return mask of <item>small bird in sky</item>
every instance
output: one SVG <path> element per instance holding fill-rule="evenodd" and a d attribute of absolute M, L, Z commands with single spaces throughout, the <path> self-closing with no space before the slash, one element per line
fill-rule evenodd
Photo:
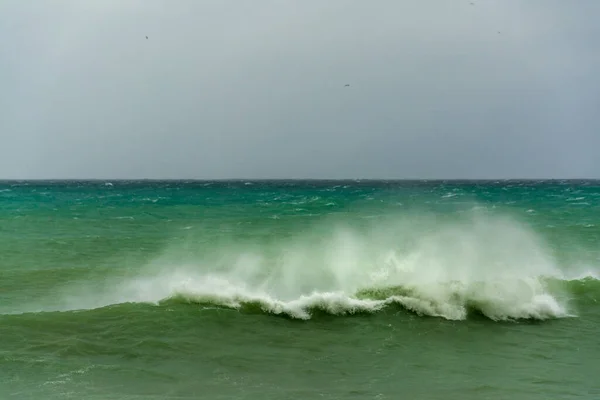
<path fill-rule="evenodd" d="M 146 39 L 148 39 L 148 36 L 145 36 Z"/>
<path fill-rule="evenodd" d="M 349 87 L 351 85 L 349 84 L 345 84 L 345 87 Z"/>

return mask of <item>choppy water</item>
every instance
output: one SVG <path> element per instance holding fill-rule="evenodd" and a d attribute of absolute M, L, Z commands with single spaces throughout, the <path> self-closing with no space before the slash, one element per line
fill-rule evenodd
<path fill-rule="evenodd" d="M 371 399 L 599 399 L 600 385 L 596 372 L 600 358 L 600 280 L 600 181 L 405 182 L 359 181 L 223 182 L 12 182 L 0 182 L 0 398 L 31 399 L 232 399 Z"/>

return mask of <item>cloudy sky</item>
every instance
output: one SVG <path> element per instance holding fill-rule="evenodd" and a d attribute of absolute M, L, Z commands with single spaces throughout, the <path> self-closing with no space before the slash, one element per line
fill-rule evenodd
<path fill-rule="evenodd" d="M 600 0 L 515 0 L 259 0 L 53 0 L 41 1 L 1 0 L 0 5 L 0 178 L 475 178 L 600 177 Z"/>

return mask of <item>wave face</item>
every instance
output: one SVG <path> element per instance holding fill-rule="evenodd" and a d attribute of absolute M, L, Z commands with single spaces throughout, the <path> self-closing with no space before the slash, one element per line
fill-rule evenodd
<path fill-rule="evenodd" d="M 463 320 L 476 313 L 497 321 L 521 319 L 540 320 L 575 316 L 576 312 L 569 303 L 570 292 L 568 282 L 585 276 L 565 275 L 545 243 L 523 224 L 509 218 L 477 212 L 446 220 L 432 215 L 422 215 L 410 217 L 389 215 L 361 226 L 349 224 L 337 219 L 307 227 L 304 231 L 260 241 L 255 238 L 222 240 L 208 247 L 188 239 L 185 248 L 197 248 L 195 254 L 182 257 L 182 246 L 173 246 L 147 265 L 126 277 L 105 279 L 101 289 L 78 283 L 60 291 L 66 293 L 56 310 L 88 309 L 123 303 L 149 303 L 182 302 L 257 311 L 307 320 L 317 312 L 341 315 L 376 312 L 392 307 L 399 307 L 422 316 L 440 317 L 450 320 Z"/>

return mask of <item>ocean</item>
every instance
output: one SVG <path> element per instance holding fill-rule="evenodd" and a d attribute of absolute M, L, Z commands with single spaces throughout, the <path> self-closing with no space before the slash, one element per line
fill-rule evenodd
<path fill-rule="evenodd" d="M 545 399 L 600 399 L 600 281 L 600 181 L 6 181 L 0 182 L 0 399 L 278 399 Z"/>

